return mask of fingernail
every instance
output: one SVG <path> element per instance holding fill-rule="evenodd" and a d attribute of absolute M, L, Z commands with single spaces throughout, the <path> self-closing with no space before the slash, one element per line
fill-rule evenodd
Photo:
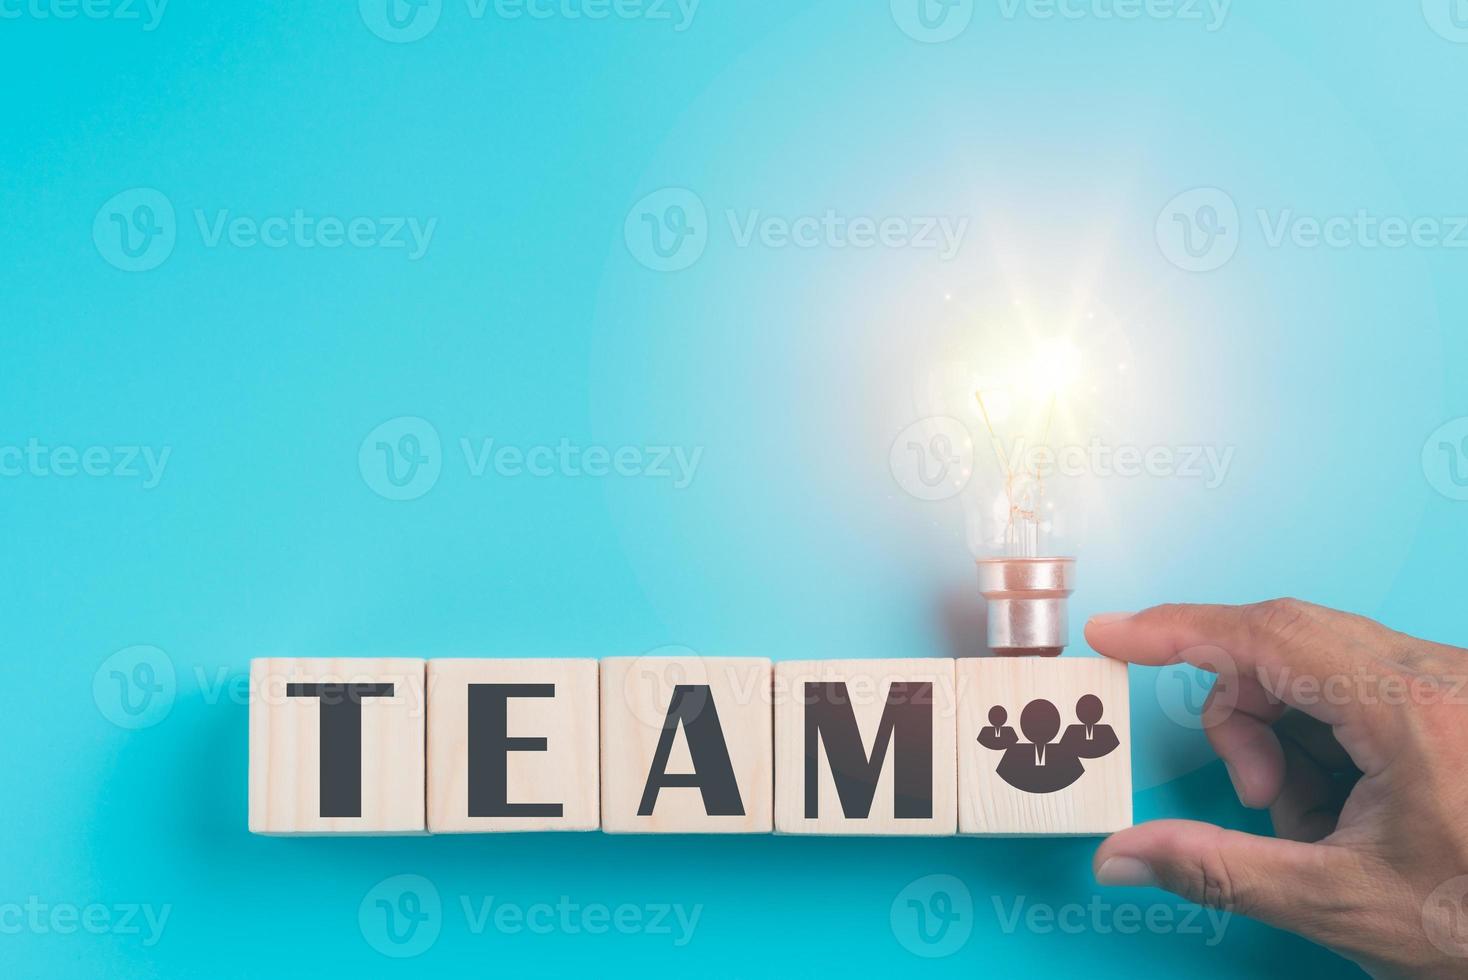
<path fill-rule="evenodd" d="M 1157 880 L 1150 867 L 1145 863 L 1137 859 L 1128 857 L 1114 857 L 1104 861 L 1096 874 L 1097 883 L 1106 886 L 1131 887 L 1141 887 L 1157 885 Z"/>
<path fill-rule="evenodd" d="M 1132 618 L 1136 614 L 1131 612 L 1108 612 L 1098 614 L 1091 617 L 1089 621 L 1089 625 L 1103 626 L 1112 624 Z"/>

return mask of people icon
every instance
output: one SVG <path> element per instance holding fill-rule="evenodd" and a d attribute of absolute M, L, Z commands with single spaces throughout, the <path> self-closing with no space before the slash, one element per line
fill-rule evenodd
<path fill-rule="evenodd" d="M 1016 789 L 1037 794 L 1056 792 L 1074 784 L 1085 772 L 1083 760 L 1103 758 L 1119 747 L 1120 742 L 1113 728 L 1100 722 L 1105 709 L 1099 697 L 1088 694 L 1078 700 L 1074 710 L 1078 723 L 1067 727 L 1062 736 L 1060 712 L 1052 702 L 1042 699 L 1031 700 L 1020 713 L 1019 726 L 1024 742 L 1007 723 L 1008 715 L 1002 706 L 993 706 L 988 715 L 989 725 L 981 729 L 976 739 L 984 748 L 1005 753 L 997 768 L 999 776 Z"/>

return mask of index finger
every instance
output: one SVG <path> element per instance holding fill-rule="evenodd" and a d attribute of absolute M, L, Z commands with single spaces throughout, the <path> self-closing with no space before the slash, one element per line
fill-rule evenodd
<path fill-rule="evenodd" d="M 1388 713 L 1383 683 L 1403 681 L 1401 666 L 1373 647 L 1366 621 L 1291 598 L 1250 605 L 1175 604 L 1154 607 L 1133 615 L 1113 614 L 1095 617 L 1086 624 L 1086 639 L 1095 650 L 1108 657 L 1155 667 L 1183 663 L 1221 674 L 1220 660 L 1236 668 L 1240 676 L 1256 679 L 1272 697 L 1333 725 L 1356 719 L 1385 717 Z"/>

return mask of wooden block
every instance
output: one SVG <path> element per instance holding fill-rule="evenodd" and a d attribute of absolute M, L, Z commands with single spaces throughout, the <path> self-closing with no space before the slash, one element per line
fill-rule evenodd
<path fill-rule="evenodd" d="M 770 660 L 754 658 L 640 657 L 604 659 L 601 663 L 602 739 L 602 829 L 609 833 L 770 833 L 773 819 L 773 752 Z"/>
<path fill-rule="evenodd" d="M 598 770 L 598 662 L 588 659 L 435 659 L 428 661 L 428 827 L 434 834 L 521 831 L 591 831 L 599 827 Z"/>
<path fill-rule="evenodd" d="M 249 830 L 261 834 L 412 834 L 424 832 L 425 660 L 409 658 L 351 659 L 263 658 L 252 660 L 249 738 Z"/>
<path fill-rule="evenodd" d="M 1128 673 L 1125 664 L 1101 658 L 1064 656 L 1059 658 L 995 658 L 958 661 L 960 700 L 958 737 L 961 834 L 1101 836 L 1132 825 Z"/>
<path fill-rule="evenodd" d="M 776 759 L 776 827 L 777 833 L 881 835 L 953 835 L 957 827 L 956 709 L 954 661 L 946 659 L 844 660 L 786 662 L 775 665 Z"/>

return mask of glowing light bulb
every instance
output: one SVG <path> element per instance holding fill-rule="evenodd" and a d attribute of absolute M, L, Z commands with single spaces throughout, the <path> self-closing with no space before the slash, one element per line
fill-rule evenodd
<path fill-rule="evenodd" d="M 1081 378 L 1080 352 L 1066 340 L 1045 340 L 1009 373 L 1015 379 L 977 385 L 973 393 L 992 455 L 990 465 L 998 480 L 977 481 L 979 493 L 989 495 L 987 504 L 980 498 L 978 515 L 985 555 L 977 560 L 980 589 L 988 603 L 988 643 L 1000 655 L 1058 656 L 1068 643 L 1067 600 L 1074 587 L 1075 558 L 1057 551 L 1064 508 L 1056 506 L 1063 479 L 1057 471 L 1057 445 L 1067 395 Z"/>

